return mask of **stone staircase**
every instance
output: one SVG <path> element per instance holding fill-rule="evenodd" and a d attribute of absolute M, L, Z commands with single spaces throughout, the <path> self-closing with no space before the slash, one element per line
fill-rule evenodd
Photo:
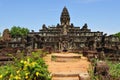
<path fill-rule="evenodd" d="M 71 53 L 55 53 L 47 56 L 45 60 L 48 65 L 48 68 L 51 73 L 52 77 L 52 80 L 90 80 L 89 77 L 88 73 L 87 72 L 87 68 L 88 68 L 90 63 L 86 60 L 88 59 L 84 57 L 81 56 L 83 55 Z"/>

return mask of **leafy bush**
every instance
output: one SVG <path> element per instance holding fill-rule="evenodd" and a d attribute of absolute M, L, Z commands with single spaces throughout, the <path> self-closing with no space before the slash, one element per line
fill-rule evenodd
<path fill-rule="evenodd" d="M 116 79 L 120 79 L 120 63 L 116 63 L 108 62 L 108 64 L 110 68 L 110 74 L 113 78 L 115 80 Z"/>
<path fill-rule="evenodd" d="M 31 56 L 27 57 L 29 56 L 23 58 L 19 60 L 15 60 L 15 61 L 14 65 L 10 64 L 11 65 L 1 66 L 0 68 L 1 72 L 0 70 L 0 79 L 5 80 L 50 80 L 51 78 L 50 74 L 47 69 L 47 66 L 42 58 L 40 58 L 40 55 L 43 53 L 39 52 L 32 52 Z"/>
<path fill-rule="evenodd" d="M 29 29 L 28 28 L 24 28 L 23 26 L 23 28 L 19 26 L 13 26 L 10 31 L 11 36 L 15 38 L 18 37 L 22 37 L 26 36 L 29 32 Z"/>

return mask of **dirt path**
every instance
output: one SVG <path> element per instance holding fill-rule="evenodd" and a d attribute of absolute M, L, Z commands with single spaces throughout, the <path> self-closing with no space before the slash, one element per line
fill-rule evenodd
<path fill-rule="evenodd" d="M 45 61 L 48 66 L 48 69 L 51 73 L 53 77 L 52 80 L 68 80 L 68 76 L 69 78 L 69 80 L 80 80 L 79 76 L 83 74 L 86 74 L 84 75 L 88 76 L 87 71 L 90 64 L 87 60 L 88 59 L 79 54 L 69 53 L 52 53 L 54 54 L 50 54 L 45 57 L 44 56 Z M 71 78 L 75 77 L 74 78 L 74 79 Z"/>

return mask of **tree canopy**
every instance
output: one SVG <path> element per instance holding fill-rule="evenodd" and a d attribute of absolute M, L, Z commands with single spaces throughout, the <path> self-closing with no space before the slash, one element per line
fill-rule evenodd
<path fill-rule="evenodd" d="M 24 28 L 23 26 L 23 28 L 19 26 L 13 26 L 10 31 L 11 36 L 14 37 L 23 37 L 27 35 L 29 33 L 29 29 L 28 28 Z"/>
<path fill-rule="evenodd" d="M 118 36 L 120 40 L 120 32 L 119 32 L 112 35 L 117 36 Z"/>

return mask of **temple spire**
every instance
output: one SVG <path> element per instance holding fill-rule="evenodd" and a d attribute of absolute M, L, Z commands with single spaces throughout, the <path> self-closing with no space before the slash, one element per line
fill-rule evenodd
<path fill-rule="evenodd" d="M 70 18 L 69 13 L 66 7 L 64 7 L 62 12 L 61 15 L 60 19 L 61 25 L 70 25 Z"/>

